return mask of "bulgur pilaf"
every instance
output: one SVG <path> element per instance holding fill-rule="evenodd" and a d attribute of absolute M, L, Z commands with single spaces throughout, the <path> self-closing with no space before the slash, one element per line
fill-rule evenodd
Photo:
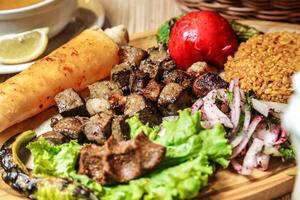
<path fill-rule="evenodd" d="M 225 65 L 225 79 L 228 81 L 234 78 L 238 78 L 241 86 L 245 91 L 253 90 L 257 96 L 264 100 L 286 103 L 289 97 L 292 93 L 291 79 L 294 72 L 300 70 L 300 33 L 282 32 L 277 33 L 270 33 L 253 37 L 246 42 L 241 44 L 233 57 L 229 57 L 227 62 Z"/>

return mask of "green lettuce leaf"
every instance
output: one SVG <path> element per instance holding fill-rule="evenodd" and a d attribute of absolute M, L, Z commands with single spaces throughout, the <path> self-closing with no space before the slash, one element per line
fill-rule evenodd
<path fill-rule="evenodd" d="M 153 173 L 148 177 L 130 181 L 130 183 L 126 185 L 121 185 L 113 187 L 105 187 L 105 195 L 101 197 L 101 199 L 108 200 L 137 200 L 142 198 L 146 200 L 157 200 L 164 199 L 168 200 L 177 199 L 188 199 L 193 198 L 197 196 L 200 189 L 206 185 L 207 185 L 209 175 L 213 174 L 213 167 L 209 163 L 207 157 L 201 154 L 199 154 L 197 158 L 167 169 L 157 172 Z"/>
<path fill-rule="evenodd" d="M 139 134 L 139 133 L 143 132 L 147 135 L 149 139 L 154 140 L 156 139 L 157 135 L 158 132 L 160 128 L 157 126 L 152 128 L 147 125 L 149 124 L 144 125 L 139 119 L 139 117 L 140 116 L 136 115 L 127 120 L 125 121 L 129 124 L 130 128 L 130 134 L 131 138 L 133 138 Z"/>
<path fill-rule="evenodd" d="M 55 145 L 50 143 L 44 139 L 39 140 L 35 141 L 28 144 L 27 147 L 31 152 L 33 156 L 34 160 L 34 164 L 33 173 L 36 176 L 47 176 L 68 177 L 69 174 L 76 173 L 75 167 L 77 160 L 81 147 L 76 141 L 70 141 L 69 143 L 65 143 L 61 145 Z"/>

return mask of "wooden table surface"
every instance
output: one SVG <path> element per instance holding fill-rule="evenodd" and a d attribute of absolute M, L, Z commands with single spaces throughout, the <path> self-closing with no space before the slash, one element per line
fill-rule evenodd
<path fill-rule="evenodd" d="M 170 18 L 177 15 L 181 14 L 182 12 L 176 4 L 174 0 L 98 0 L 101 1 L 106 11 L 106 18 L 110 25 L 115 26 L 113 25 L 124 24 L 128 29 L 130 34 L 155 29 L 165 21 Z M 0 75 L 0 82 L 4 81 L 7 78 L 11 76 L 7 75 Z M 289 200 L 291 195 L 287 195 L 283 197 L 282 196 L 281 200 Z"/>

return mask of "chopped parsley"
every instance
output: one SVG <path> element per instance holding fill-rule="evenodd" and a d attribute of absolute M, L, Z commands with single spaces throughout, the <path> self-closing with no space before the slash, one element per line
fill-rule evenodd
<path fill-rule="evenodd" d="M 287 147 L 281 147 L 279 150 L 280 153 L 282 157 L 286 160 L 290 160 L 295 159 L 295 153 L 291 145 Z"/>
<path fill-rule="evenodd" d="M 225 92 L 229 103 L 229 105 L 231 105 L 233 101 L 233 92 L 227 91 Z"/>

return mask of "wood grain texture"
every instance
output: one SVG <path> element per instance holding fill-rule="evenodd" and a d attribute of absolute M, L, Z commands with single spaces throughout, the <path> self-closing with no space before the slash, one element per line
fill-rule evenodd
<path fill-rule="evenodd" d="M 277 198 L 292 191 L 295 179 L 296 168 L 294 163 L 288 163 L 282 164 L 281 160 L 272 159 L 272 163 L 267 171 L 255 170 L 252 176 L 242 176 L 237 174 L 231 169 L 217 171 L 216 176 L 211 179 L 209 186 L 200 192 L 198 199 L 225 200 L 265 200 Z M 52 116 L 57 112 L 55 108 L 52 108 L 36 116 L 10 128 L 2 133 L 0 137 L 0 146 L 11 136 L 15 134 L 29 129 L 33 129 L 39 125 L 42 122 Z M 131 45 L 146 49 L 147 48 L 156 45 L 155 30 L 148 32 L 133 35 L 131 38 Z M 275 26 L 279 31 L 283 27 L 290 30 L 300 30 L 300 26 L 276 23 L 265 23 L 254 21 L 243 21 L 243 23 L 261 26 L 260 28 L 265 31 L 273 31 Z M 0 179 L 0 199 L 15 200 L 20 200 L 25 199 L 11 189 Z M 280 199 L 288 200 L 290 199 L 289 195 Z"/>

